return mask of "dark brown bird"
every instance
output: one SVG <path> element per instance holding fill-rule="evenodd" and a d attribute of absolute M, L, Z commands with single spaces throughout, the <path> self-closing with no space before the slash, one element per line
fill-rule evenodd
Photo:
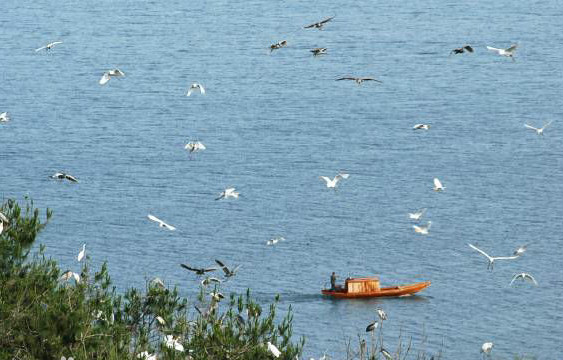
<path fill-rule="evenodd" d="M 285 40 L 283 40 L 279 42 L 271 45 L 270 48 L 271 52 L 273 51 L 281 48 L 287 46 L 287 41 Z"/>
<path fill-rule="evenodd" d="M 316 28 L 320 30 L 321 30 L 326 23 L 330 21 L 335 17 L 333 16 L 328 18 L 327 18 L 319 22 L 308 25 L 304 27 L 305 29 L 312 28 Z"/>
<path fill-rule="evenodd" d="M 229 278 L 235 275 L 241 265 L 238 265 L 230 270 L 224 263 L 219 260 L 215 260 L 216 263 L 220 266 L 223 271 L 225 275 L 225 277 Z"/>
<path fill-rule="evenodd" d="M 326 54 L 327 48 L 315 48 L 309 51 L 312 52 L 314 56 L 323 55 L 321 54 Z"/>
<path fill-rule="evenodd" d="M 217 270 L 216 268 L 195 268 L 191 267 L 188 265 L 184 264 L 180 264 L 181 267 L 190 271 L 194 272 L 198 275 L 203 275 L 207 272 L 209 272 Z"/>
<path fill-rule="evenodd" d="M 383 82 L 374 78 L 366 77 L 343 77 L 341 78 L 336 79 L 336 81 L 345 80 L 351 80 L 355 81 L 358 85 L 361 85 L 362 82 L 367 81 L 373 81 L 381 83 Z"/>
<path fill-rule="evenodd" d="M 474 49 L 469 45 L 466 45 L 460 48 L 453 49 L 450 53 L 450 55 L 453 54 L 461 54 L 465 52 L 466 51 L 470 53 L 473 53 Z"/>

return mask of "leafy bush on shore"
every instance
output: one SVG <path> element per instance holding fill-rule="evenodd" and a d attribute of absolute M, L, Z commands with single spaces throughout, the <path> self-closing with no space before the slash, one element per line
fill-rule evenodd
<path fill-rule="evenodd" d="M 0 359 L 58 359 L 62 357 L 79 359 L 147 359 L 154 355 L 160 359 L 273 359 L 266 345 L 269 341 L 281 351 L 280 359 L 293 359 L 301 354 L 305 339 L 292 343 L 292 317 L 291 308 L 280 323 L 275 323 L 278 297 L 264 314 L 260 305 L 253 301 L 249 291 L 243 296 L 232 295 L 220 303 L 219 296 L 208 298 L 209 289 L 203 288 L 193 303 L 180 295 L 177 288 L 169 289 L 159 278 L 148 281 L 144 291 L 132 288 L 119 295 L 112 283 L 105 264 L 92 275 L 87 261 L 83 262 L 79 274 L 60 271 L 56 260 L 45 258 L 45 247 L 41 245 L 36 253 L 30 253 L 38 235 L 48 223 L 53 213 L 47 209 L 43 223 L 38 211 L 29 200 L 23 208 L 15 200 L 7 200 L 0 208 L 7 220 L 0 235 Z M 212 291 L 220 292 L 217 285 Z M 193 310 L 197 302 L 197 311 Z"/>

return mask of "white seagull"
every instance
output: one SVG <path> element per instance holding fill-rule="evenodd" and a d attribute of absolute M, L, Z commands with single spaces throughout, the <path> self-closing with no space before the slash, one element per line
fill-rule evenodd
<path fill-rule="evenodd" d="M 524 124 L 525 127 L 532 130 L 536 131 L 537 135 L 543 136 L 543 131 L 553 122 L 551 121 L 547 122 L 549 123 L 544 124 L 541 128 L 537 128 L 532 126 L 528 124 Z"/>
<path fill-rule="evenodd" d="M 521 273 L 514 275 L 510 283 L 511 286 L 516 280 L 522 279 L 521 280 L 530 282 L 537 286 L 538 286 L 538 284 L 534 277 L 531 274 L 522 272 L 523 273 Z"/>
<path fill-rule="evenodd" d="M 517 255 L 519 256 L 524 254 L 524 251 L 525 253 L 527 249 L 527 245 L 521 245 L 514 251 L 513 255 Z"/>
<path fill-rule="evenodd" d="M 4 228 L 4 224 L 9 224 L 9 221 L 5 215 L 1 212 L 0 213 L 0 234 L 2 234 Z"/>
<path fill-rule="evenodd" d="M 10 121 L 10 118 L 7 112 L 3 112 L 1 113 L 0 114 L 0 122 L 6 122 Z"/>
<path fill-rule="evenodd" d="M 434 178 L 433 183 L 434 183 L 434 187 L 433 190 L 438 192 L 440 191 L 444 191 L 445 189 L 445 188 L 442 184 L 438 178 Z"/>
<path fill-rule="evenodd" d="M 78 181 L 78 179 L 71 175 L 66 173 L 58 172 L 51 176 L 51 178 L 61 180 L 69 180 L 69 181 L 77 183 Z"/>
<path fill-rule="evenodd" d="M 173 337 L 173 335 L 166 335 L 165 338 L 165 345 L 169 348 L 174 349 L 181 352 L 184 352 L 184 348 L 183 346 L 178 340 Z"/>
<path fill-rule="evenodd" d="M 349 178 L 349 174 L 345 173 L 339 173 L 332 179 L 326 176 L 320 176 L 318 177 L 326 182 L 326 187 L 329 188 L 336 188 L 338 182 L 342 179 L 347 179 Z"/>
<path fill-rule="evenodd" d="M 155 216 L 150 214 L 147 215 L 148 219 L 158 223 L 160 228 L 161 227 L 165 228 L 168 230 L 173 231 L 177 229 L 175 227 L 170 225 L 159 219 Z"/>
<path fill-rule="evenodd" d="M 489 354 L 491 351 L 494 345 L 492 342 L 486 342 L 485 344 L 484 342 L 481 348 L 481 353 Z"/>
<path fill-rule="evenodd" d="M 122 77 L 126 75 L 120 70 L 118 69 L 113 69 L 103 73 L 103 77 L 99 80 L 99 84 L 101 85 L 105 85 L 112 77 Z"/>
<path fill-rule="evenodd" d="M 77 257 L 77 261 L 79 262 L 84 258 L 85 254 L 85 246 L 87 245 L 83 244 L 82 250 L 79 253 Z"/>
<path fill-rule="evenodd" d="M 46 45 L 36 49 L 35 51 L 38 52 L 44 49 L 47 51 L 49 50 L 56 45 L 61 44 L 62 44 L 62 41 L 57 41 L 49 43 Z"/>
<path fill-rule="evenodd" d="M 226 199 L 230 198 L 230 197 L 238 199 L 240 193 L 235 191 L 236 190 L 233 186 L 232 188 L 228 188 L 224 191 L 220 193 L 219 197 L 214 200 Z"/>
<path fill-rule="evenodd" d="M 143 351 L 137 355 L 137 358 L 143 360 L 157 360 L 157 356 L 155 354 L 151 354 L 147 351 Z"/>
<path fill-rule="evenodd" d="M 426 211 L 428 209 L 424 208 L 418 211 L 413 213 L 409 213 L 409 218 L 417 221 L 420 220 Z"/>
<path fill-rule="evenodd" d="M 271 246 L 276 244 L 280 241 L 285 241 L 285 238 L 281 236 L 278 236 L 271 239 L 266 242 L 266 245 Z"/>
<path fill-rule="evenodd" d="M 482 250 L 473 245 L 468 243 L 469 246 L 473 249 L 477 251 L 487 258 L 489 262 L 487 268 L 488 269 L 493 270 L 495 260 L 507 260 L 516 259 L 520 257 L 520 255 L 511 256 L 505 257 L 493 257 L 489 255 Z"/>
<path fill-rule="evenodd" d="M 192 153 L 204 150 L 206 149 L 206 146 L 202 143 L 200 141 L 194 142 L 190 141 L 190 142 L 186 144 L 184 148 L 190 152 L 191 153 Z"/>
<path fill-rule="evenodd" d="M 495 48 L 493 47 L 487 46 L 487 49 L 495 52 L 499 55 L 512 58 L 513 62 L 514 61 L 514 57 L 513 56 L 518 46 L 519 45 L 515 44 L 506 49 Z"/>
<path fill-rule="evenodd" d="M 268 349 L 272 354 L 275 358 L 279 358 L 281 354 L 280 350 L 274 345 L 270 343 L 272 342 L 267 342 L 267 347 Z"/>
<path fill-rule="evenodd" d="M 424 235 L 428 235 L 432 222 L 430 221 L 429 220 L 426 226 L 422 226 L 413 225 L 413 226 L 415 233 L 418 233 Z"/>
<path fill-rule="evenodd" d="M 199 83 L 193 83 L 188 90 L 186 96 L 191 96 L 191 95 L 194 91 L 198 91 L 203 95 L 205 95 L 205 90 L 203 86 Z"/>
<path fill-rule="evenodd" d="M 413 130 L 429 130 L 430 126 L 431 125 L 425 124 L 416 124 L 413 126 Z"/>

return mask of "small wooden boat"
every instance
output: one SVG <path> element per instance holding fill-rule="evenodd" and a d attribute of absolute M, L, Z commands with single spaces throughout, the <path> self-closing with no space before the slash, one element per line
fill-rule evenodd
<path fill-rule="evenodd" d="M 395 297 L 412 295 L 430 286 L 431 282 L 429 281 L 402 285 L 389 287 L 380 287 L 379 277 L 366 277 L 362 278 L 347 278 L 344 286 L 338 285 L 333 289 L 321 289 L 322 294 L 338 298 L 355 298 L 378 297 Z"/>

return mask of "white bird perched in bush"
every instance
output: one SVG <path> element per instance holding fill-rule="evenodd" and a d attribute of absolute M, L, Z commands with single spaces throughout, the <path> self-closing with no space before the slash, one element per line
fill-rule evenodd
<path fill-rule="evenodd" d="M 79 253 L 77 257 L 78 262 L 79 262 L 84 258 L 85 254 L 85 246 L 87 245 L 83 244 L 82 250 Z"/>
<path fill-rule="evenodd" d="M 267 347 L 268 349 L 272 354 L 275 358 L 279 358 L 281 354 L 280 350 L 274 345 L 270 343 L 272 342 L 267 342 Z"/>
<path fill-rule="evenodd" d="M 178 340 L 173 337 L 173 335 L 166 335 L 165 338 L 165 345 L 169 348 L 174 349 L 181 352 L 184 352 L 184 348 L 183 346 Z"/>

